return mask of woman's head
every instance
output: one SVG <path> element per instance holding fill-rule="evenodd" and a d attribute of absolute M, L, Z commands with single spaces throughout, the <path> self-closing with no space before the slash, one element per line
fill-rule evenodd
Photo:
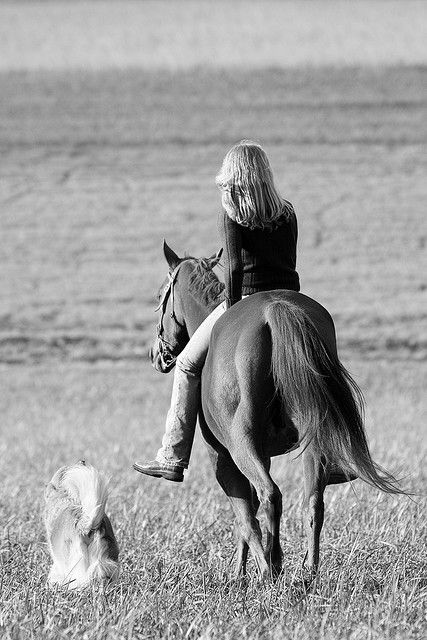
<path fill-rule="evenodd" d="M 272 171 L 266 154 L 259 144 L 248 140 L 243 140 L 232 147 L 225 157 L 220 171 L 216 178 L 216 183 L 222 193 L 222 203 L 227 214 L 238 223 L 251 228 L 259 227 L 263 228 L 273 226 L 275 221 L 283 214 L 285 202 L 275 188 Z"/>

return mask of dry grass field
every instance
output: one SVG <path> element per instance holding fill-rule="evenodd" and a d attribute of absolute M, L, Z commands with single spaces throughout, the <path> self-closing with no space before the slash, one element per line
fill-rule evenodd
<path fill-rule="evenodd" d="M 234 583 L 230 562 L 233 554 L 232 513 L 211 472 L 203 445 L 198 439 L 191 469 L 183 486 L 140 477 L 129 468 L 133 457 L 151 455 L 159 439 L 169 392 L 168 384 L 144 363 L 116 365 L 75 364 L 3 368 L 7 377 L 1 405 L 6 437 L 2 444 L 2 533 L 1 634 L 3 638 L 243 638 L 354 639 L 377 638 L 424 639 L 426 628 L 426 560 L 425 556 L 426 510 L 420 499 L 388 498 L 365 486 L 329 488 L 326 493 L 326 519 L 322 541 L 322 566 L 316 591 L 304 598 L 297 588 L 304 551 L 304 537 L 301 518 L 302 475 L 299 461 L 275 460 L 273 472 L 284 494 L 283 538 L 285 570 L 278 583 L 259 585 L 252 564 L 248 584 Z M 45 589 L 48 558 L 40 516 L 42 487 L 56 466 L 83 456 L 112 474 L 111 514 L 122 549 L 122 572 L 119 581 L 105 593 L 65 594 Z M 415 368 L 412 362 L 354 361 L 352 367 L 365 390 L 369 407 L 369 430 L 377 459 L 390 467 L 412 475 L 412 484 L 425 492 L 427 484 L 422 419 L 426 373 L 425 363 Z"/>
<path fill-rule="evenodd" d="M 427 638 L 426 492 L 427 342 L 426 182 L 427 138 L 425 127 L 427 72 L 425 67 L 359 68 L 224 70 L 203 68 L 183 70 L 11 71 L 0 74 L 0 160 L 0 376 L 0 638 L 5 639 L 153 639 L 162 638 L 332 640 L 411 640 Z M 302 476 L 299 459 L 276 458 L 272 470 L 284 494 L 283 539 L 285 570 L 277 583 L 259 584 L 252 563 L 245 583 L 232 580 L 232 513 L 212 474 L 201 438 L 197 437 L 190 469 L 183 486 L 141 477 L 130 469 L 134 458 L 153 457 L 160 440 L 170 392 L 171 378 L 153 371 L 146 358 L 155 325 L 154 293 L 166 273 L 160 245 L 164 235 L 177 252 L 208 256 L 218 249 L 216 218 L 219 201 L 213 178 L 228 147 L 243 136 L 258 139 L 268 151 L 281 192 L 294 203 L 300 222 L 299 268 L 304 292 L 321 301 L 335 317 L 341 357 L 362 388 L 367 400 L 367 428 L 375 459 L 400 475 L 419 495 L 413 498 L 387 497 L 360 483 L 327 489 L 321 572 L 313 592 L 304 595 L 298 587 L 305 542 L 301 518 Z M 44 588 L 49 561 L 41 517 L 43 487 L 58 466 L 84 458 L 111 475 L 110 513 L 121 548 L 122 571 L 119 581 L 104 592 L 65 593 Z"/>

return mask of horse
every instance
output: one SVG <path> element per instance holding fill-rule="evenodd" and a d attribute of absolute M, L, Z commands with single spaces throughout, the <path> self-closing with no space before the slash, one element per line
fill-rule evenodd
<path fill-rule="evenodd" d="M 287 290 L 274 290 L 252 294 L 231 307 L 220 317 L 214 326 L 201 379 L 199 423 L 218 482 L 230 501 L 236 518 L 235 529 L 237 552 L 236 576 L 245 575 L 249 549 L 262 578 L 278 576 L 282 568 L 282 553 L 279 536 L 282 511 L 282 494 L 270 474 L 271 458 L 300 448 L 304 475 L 304 507 L 308 545 L 303 567 L 312 580 L 318 570 L 320 538 L 324 517 L 324 490 L 327 485 L 350 481 L 358 477 L 377 488 L 388 493 L 403 493 L 396 479 L 372 460 L 365 435 L 363 420 L 363 397 L 359 388 L 338 358 L 333 319 L 323 306 L 303 293 Z M 209 258 L 179 257 L 165 242 L 162 248 L 170 270 L 158 293 L 160 317 L 150 357 L 154 367 L 165 374 L 172 369 L 178 356 L 198 326 L 223 299 L 224 286 L 213 270 L 220 259 L 221 251 Z M 267 533 L 265 548 L 256 514 L 260 505 L 265 509 Z"/>

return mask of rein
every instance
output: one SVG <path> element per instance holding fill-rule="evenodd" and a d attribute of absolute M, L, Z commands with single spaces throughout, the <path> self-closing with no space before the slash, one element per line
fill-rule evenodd
<path fill-rule="evenodd" d="M 173 347 L 164 337 L 164 319 L 169 298 L 171 298 L 171 309 L 170 316 L 179 328 L 184 328 L 185 325 L 179 322 L 176 316 L 174 307 L 175 301 L 175 296 L 174 287 L 182 262 L 177 265 L 177 267 L 168 273 L 168 282 L 162 294 L 159 304 L 154 311 L 159 311 L 161 308 L 161 316 L 156 329 L 159 347 L 158 349 L 162 364 L 166 368 L 172 368 L 174 365 L 178 354 L 174 355 L 173 351 Z"/>

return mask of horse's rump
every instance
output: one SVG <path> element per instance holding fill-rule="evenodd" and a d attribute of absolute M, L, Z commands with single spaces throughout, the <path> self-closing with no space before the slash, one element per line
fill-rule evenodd
<path fill-rule="evenodd" d="M 232 423 L 237 407 L 243 402 L 254 425 L 259 425 L 259 429 L 254 436 L 262 448 L 263 453 L 270 457 L 283 454 L 291 449 L 298 440 L 298 432 L 291 417 L 277 393 L 271 367 L 272 357 L 272 347 L 271 330 L 266 318 L 266 311 L 273 300 L 281 300 L 304 305 L 307 309 L 312 308 L 323 320 L 325 331 L 329 321 L 327 340 L 335 346 L 335 339 L 332 321 L 328 313 L 318 304 L 302 294 L 287 290 L 278 290 L 253 294 L 232 307 L 218 320 L 213 330 L 209 350 L 202 377 L 202 404 L 206 422 L 218 441 L 227 446 L 232 435 Z"/>

